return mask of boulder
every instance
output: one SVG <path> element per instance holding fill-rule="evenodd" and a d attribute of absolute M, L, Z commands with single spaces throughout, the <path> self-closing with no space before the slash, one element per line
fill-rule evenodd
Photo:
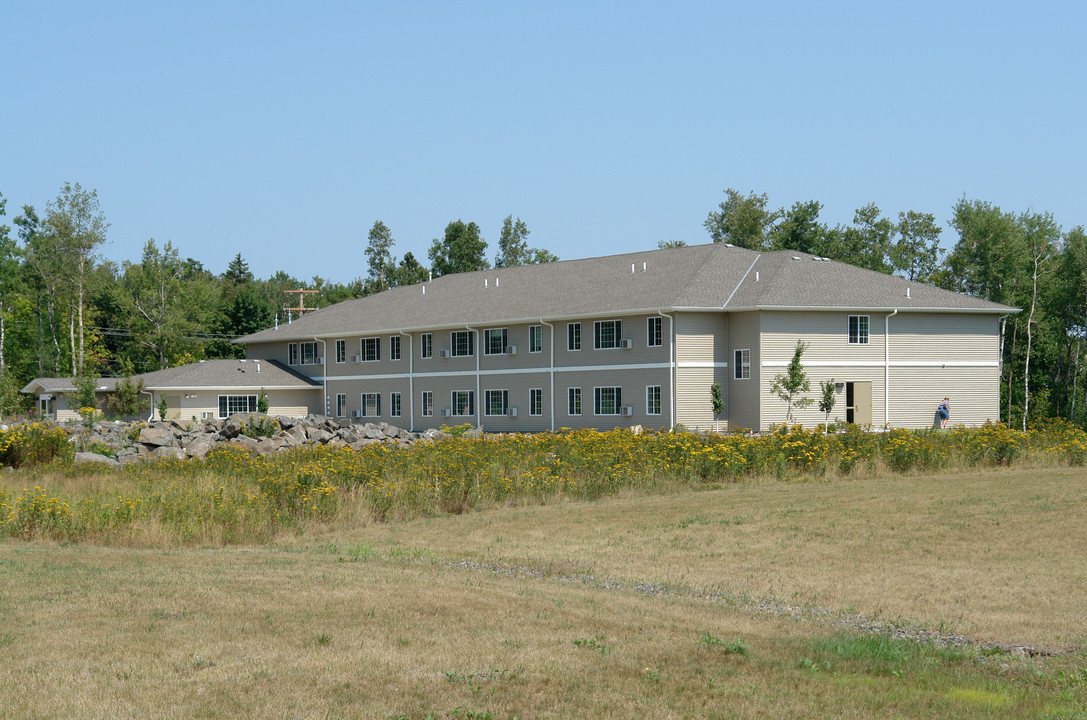
<path fill-rule="evenodd" d="M 163 458 L 177 460 L 185 459 L 187 455 L 186 451 L 182 448 L 178 447 L 164 446 L 160 446 L 151 453 L 151 456 L 155 458 Z"/>
<path fill-rule="evenodd" d="M 177 445 L 177 440 L 174 433 L 166 429 L 151 427 L 146 427 L 140 430 L 138 438 L 138 442 L 144 445 L 154 447 L 172 447 Z"/>
<path fill-rule="evenodd" d="M 120 465 L 119 461 L 107 456 L 90 452 L 76 452 L 73 462 L 77 464 L 80 463 L 88 463 L 103 464 L 114 467 Z"/>

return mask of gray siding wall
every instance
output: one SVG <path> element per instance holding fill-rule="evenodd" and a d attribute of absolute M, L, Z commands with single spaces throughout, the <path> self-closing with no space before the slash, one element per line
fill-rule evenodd
<path fill-rule="evenodd" d="M 725 390 L 726 411 L 729 429 L 757 429 L 761 427 L 761 409 L 768 397 L 761 394 L 761 362 L 762 352 L 760 342 L 760 312 L 743 312 L 730 314 L 729 331 L 729 350 L 727 355 L 729 363 L 726 373 L 726 381 L 721 384 Z M 735 376 L 734 358 L 735 350 L 750 349 L 750 378 L 737 380 Z"/>

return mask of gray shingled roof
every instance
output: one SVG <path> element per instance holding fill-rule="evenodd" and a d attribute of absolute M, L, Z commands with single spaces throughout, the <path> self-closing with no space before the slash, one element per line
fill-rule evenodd
<path fill-rule="evenodd" d="M 1017 309 L 879 273 L 791 251 L 762 253 L 721 244 L 702 245 L 450 275 L 326 307 L 279 326 L 242 337 L 234 342 L 251 343 L 396 331 L 400 329 L 434 329 L 491 323 L 603 316 L 643 310 L 714 309 L 742 310 L 784 308 L 931 311 L 949 311 L 1003 314 Z"/>
<path fill-rule="evenodd" d="M 179 367 L 133 375 L 133 381 L 143 380 L 146 390 L 186 389 L 191 388 L 222 388 L 309 389 L 322 387 L 320 383 L 273 360 L 253 360 L 220 359 L 202 361 Z M 37 378 L 23 388 L 22 392 L 31 394 L 72 392 L 76 389 L 71 378 Z M 96 385 L 97 390 L 114 392 L 118 378 L 97 378 Z"/>
<path fill-rule="evenodd" d="M 133 376 L 134 380 L 143 380 L 145 388 L 149 390 L 161 390 L 175 388 L 198 388 L 202 387 L 217 388 L 301 388 L 308 389 L 322 386 L 317 382 L 272 360 L 253 360 L 219 359 L 202 361 L 179 367 L 160 370 Z"/>

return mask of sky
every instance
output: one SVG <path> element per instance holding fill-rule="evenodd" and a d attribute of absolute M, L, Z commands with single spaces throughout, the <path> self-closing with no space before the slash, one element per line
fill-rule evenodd
<path fill-rule="evenodd" d="M 7 200 L 7 225 L 26 203 L 42 211 L 67 181 L 95 191 L 110 227 L 102 255 L 113 262 L 138 261 L 146 241 L 169 242 L 216 274 L 239 252 L 258 278 L 277 272 L 344 283 L 366 275 L 366 235 L 378 219 L 392 230 L 397 258 L 410 251 L 425 265 L 428 246 L 453 219 L 479 224 L 493 261 L 503 217 L 520 217 L 530 228 L 529 244 L 569 259 L 657 248 L 659 241 L 709 242 L 703 222 L 729 189 L 768 194 L 772 208 L 815 199 L 827 224 L 850 224 L 855 209 L 874 201 L 891 218 L 908 209 L 935 214 L 949 248 L 957 237 L 946 221 L 959 198 L 980 199 L 1014 212 L 1050 212 L 1065 230 L 1087 222 L 1086 3 L 928 2 L 422 2 L 8 2 L 0 3 L 0 192 Z"/>

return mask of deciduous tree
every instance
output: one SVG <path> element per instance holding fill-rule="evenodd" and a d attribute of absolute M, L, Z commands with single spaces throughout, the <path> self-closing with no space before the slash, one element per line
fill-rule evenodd
<path fill-rule="evenodd" d="M 428 253 L 432 266 L 433 274 L 437 276 L 488 269 L 489 263 L 486 257 L 487 242 L 481 237 L 480 229 L 475 222 L 465 223 L 459 219 L 447 225 L 443 239 L 434 239 Z"/>

